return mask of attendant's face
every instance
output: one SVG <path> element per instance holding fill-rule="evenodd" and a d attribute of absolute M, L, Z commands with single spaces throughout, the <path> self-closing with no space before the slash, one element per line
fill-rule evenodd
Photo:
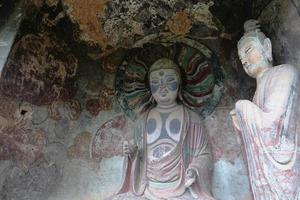
<path fill-rule="evenodd" d="M 149 79 L 150 77 L 150 86 L 152 95 L 157 103 L 163 105 L 169 105 L 175 102 L 177 97 L 179 86 L 179 79 L 178 75 L 176 71 L 172 69 L 161 69 L 151 72 Z"/>
<path fill-rule="evenodd" d="M 244 69 L 247 74 L 252 77 L 255 78 L 262 72 L 264 68 L 268 66 L 268 60 L 264 53 L 265 50 L 263 46 L 258 39 L 253 37 L 248 37 L 250 38 L 245 38 L 238 47 L 238 53 Z"/>

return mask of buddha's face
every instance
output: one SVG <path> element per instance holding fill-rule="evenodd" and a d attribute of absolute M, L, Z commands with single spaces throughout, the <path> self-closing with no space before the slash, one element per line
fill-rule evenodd
<path fill-rule="evenodd" d="M 157 103 L 159 104 L 157 105 L 166 105 L 164 106 L 170 105 L 176 102 L 179 86 L 179 78 L 177 72 L 173 69 L 161 69 L 151 72 L 151 73 L 149 77 L 151 91 L 152 95 Z"/>
<path fill-rule="evenodd" d="M 266 56 L 266 55 L 265 51 L 269 51 L 269 49 L 265 49 L 265 48 L 256 37 L 249 37 L 244 39 L 238 47 L 238 53 L 244 69 L 247 74 L 252 77 L 255 78 L 267 67 L 269 66 L 269 62 Z"/>

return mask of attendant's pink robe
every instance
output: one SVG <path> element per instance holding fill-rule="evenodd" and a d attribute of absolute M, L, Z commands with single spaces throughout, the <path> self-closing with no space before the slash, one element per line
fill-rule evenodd
<path fill-rule="evenodd" d="M 237 116 L 238 124 L 243 141 L 248 167 L 251 186 L 255 200 L 296 200 L 300 199 L 299 192 L 300 185 L 299 172 L 300 168 L 299 159 L 299 134 L 300 130 L 299 111 L 299 89 L 298 74 L 295 68 L 289 65 L 281 65 L 270 69 L 263 74 L 263 76 L 257 79 L 257 89 L 253 101 L 243 100 L 237 102 L 235 108 Z"/>

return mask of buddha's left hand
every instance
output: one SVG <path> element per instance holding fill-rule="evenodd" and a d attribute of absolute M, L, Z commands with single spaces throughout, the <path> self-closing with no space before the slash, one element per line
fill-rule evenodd
<path fill-rule="evenodd" d="M 187 188 L 191 186 L 196 180 L 196 173 L 194 169 L 188 169 L 186 172 L 185 181 L 185 185 Z"/>

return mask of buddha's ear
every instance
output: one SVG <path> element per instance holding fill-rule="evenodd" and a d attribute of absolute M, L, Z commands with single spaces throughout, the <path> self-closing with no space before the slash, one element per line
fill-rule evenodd
<path fill-rule="evenodd" d="M 268 60 L 268 61 L 272 63 L 273 60 L 272 55 L 272 46 L 271 42 L 269 38 L 265 38 L 267 39 L 264 39 L 264 45 L 263 43 L 264 52 Z"/>

